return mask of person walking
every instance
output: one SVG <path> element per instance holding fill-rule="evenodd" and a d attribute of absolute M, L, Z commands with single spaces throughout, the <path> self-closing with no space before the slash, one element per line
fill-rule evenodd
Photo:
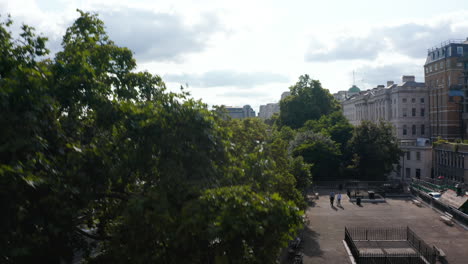
<path fill-rule="evenodd" d="M 335 195 L 336 194 L 332 191 L 331 193 L 330 191 L 330 202 L 331 206 L 333 206 Z"/>
<path fill-rule="evenodd" d="M 337 196 L 337 206 L 341 206 L 341 199 L 342 197 L 340 192 Z"/>

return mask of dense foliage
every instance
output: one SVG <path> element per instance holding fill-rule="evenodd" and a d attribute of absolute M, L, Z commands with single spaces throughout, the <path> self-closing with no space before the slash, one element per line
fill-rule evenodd
<path fill-rule="evenodd" d="M 327 181 L 348 179 L 357 180 L 385 180 L 386 174 L 393 170 L 393 165 L 397 163 L 401 152 L 391 125 L 382 122 L 378 125 L 368 122 L 363 122 L 358 127 L 353 127 L 344 116 L 336 101 L 327 90 L 323 89 L 318 81 L 310 79 L 308 75 L 299 76 L 299 80 L 294 86 L 290 87 L 291 95 L 280 102 L 280 113 L 278 117 L 273 118 L 267 122 L 274 121 L 280 137 L 289 142 L 289 152 L 295 157 L 300 157 L 308 164 L 315 181 Z"/>
<path fill-rule="evenodd" d="M 349 146 L 353 154 L 353 163 L 352 167 L 355 168 L 356 178 L 364 180 L 385 180 L 385 174 L 391 172 L 394 164 L 397 164 L 402 153 L 400 149 L 397 141 L 393 133 L 393 128 L 390 124 L 383 122 L 377 124 L 367 121 L 363 121 L 360 126 L 356 127 L 355 131 L 352 138 L 349 143 Z"/>
<path fill-rule="evenodd" d="M 278 120 L 280 125 L 288 126 L 294 129 L 302 127 L 306 121 L 319 119 L 322 115 L 327 115 L 339 110 L 339 105 L 328 90 L 324 89 L 319 81 L 311 79 L 308 75 L 302 75 L 296 84 L 290 87 L 291 95 L 280 101 L 280 109 L 281 109 Z"/>
<path fill-rule="evenodd" d="M 311 182 L 309 167 L 301 158 L 292 159 L 287 151 L 288 141 L 275 134 L 259 120 L 223 120 L 217 112 L 208 110 L 206 105 L 190 98 L 184 93 L 168 93 L 160 76 L 138 71 L 131 50 L 116 45 L 108 38 L 102 21 L 95 15 L 80 11 L 80 16 L 66 32 L 62 44 L 62 50 L 50 59 L 44 59 L 46 38 L 36 36 L 32 27 L 24 26 L 18 40 L 9 31 L 12 22 L 8 19 L 0 24 L 0 176 L 0 208 L 3 216 L 0 220 L 0 263 L 50 263 L 71 262 L 73 258 L 83 258 L 92 263 L 272 263 L 301 225 L 304 205 L 303 195 Z"/>

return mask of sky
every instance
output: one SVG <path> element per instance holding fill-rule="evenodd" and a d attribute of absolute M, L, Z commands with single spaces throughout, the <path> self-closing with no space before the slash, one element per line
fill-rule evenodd
<path fill-rule="evenodd" d="M 131 48 L 137 61 L 139 70 L 161 75 L 169 90 L 178 91 L 183 84 L 195 99 L 200 99 L 209 105 L 243 106 L 249 103 L 258 114 L 259 105 L 278 102 L 282 93 L 297 82 L 299 75 L 306 74 L 317 80 L 332 93 L 347 89 L 355 84 L 362 89 L 369 89 L 390 80 L 401 83 L 401 75 L 415 75 L 417 81 L 423 81 L 423 67 L 428 49 L 439 45 L 448 39 L 466 39 L 468 35 L 468 1 L 397 0 L 389 1 L 361 0 L 320 0 L 289 1 L 199 0 L 195 1 L 175 0 L 170 1 L 146 0 L 123 1 L 119 0 L 0 0 L 0 20 L 10 13 L 15 23 L 15 31 L 23 23 L 33 26 L 36 30 L 49 38 L 48 48 L 53 52 L 61 50 L 61 39 L 66 29 L 79 15 L 76 9 L 97 13 L 104 22 L 109 36 L 117 45 Z"/>

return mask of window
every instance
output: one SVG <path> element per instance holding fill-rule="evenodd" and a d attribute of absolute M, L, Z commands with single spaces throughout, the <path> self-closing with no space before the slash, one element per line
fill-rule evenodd
<path fill-rule="evenodd" d="M 426 116 L 425 115 L 425 108 L 421 108 L 420 111 L 421 118 L 422 117 Z"/>
<path fill-rule="evenodd" d="M 403 103 L 406 103 L 407 101 L 406 97 L 405 99 L 404 97 L 402 100 Z"/>
<path fill-rule="evenodd" d="M 462 63 L 457 63 L 456 66 L 458 67 L 462 67 Z"/>
<path fill-rule="evenodd" d="M 412 103 L 415 103 L 416 101 L 415 97 L 414 99 L 413 97 L 411 100 Z"/>
<path fill-rule="evenodd" d="M 416 125 L 412 125 L 412 135 L 416 135 Z"/>
<path fill-rule="evenodd" d="M 428 71 L 428 67 L 426 67 L 425 70 L 426 73 L 430 72 Z"/>
<path fill-rule="evenodd" d="M 407 135 L 407 127 L 405 124 L 403 127 L 403 135 Z"/>
<path fill-rule="evenodd" d="M 425 101 L 425 99 L 424 98 L 420 98 L 420 103 L 424 103 Z"/>
<path fill-rule="evenodd" d="M 412 108 L 412 116 L 415 117 L 416 115 L 416 108 Z"/>
<path fill-rule="evenodd" d="M 440 62 L 440 68 L 442 71 L 444 64 L 443 66 L 443 62 Z"/>
<path fill-rule="evenodd" d="M 437 71 L 438 70 L 438 66 L 437 62 L 434 66 L 434 70 Z"/>
<path fill-rule="evenodd" d="M 447 60 L 446 64 L 446 68 L 450 68 L 451 64 L 450 60 Z"/>
<path fill-rule="evenodd" d="M 423 125 L 425 124 L 421 125 L 421 135 L 424 135 L 425 133 L 425 125 Z"/>
<path fill-rule="evenodd" d="M 416 174 L 415 172 L 415 177 L 418 179 L 420 179 L 421 175 L 421 169 L 418 168 L 415 170 Z"/>
<path fill-rule="evenodd" d="M 407 108 L 404 108 L 402 109 L 403 117 L 407 117 Z"/>
<path fill-rule="evenodd" d="M 421 154 L 418 150 L 418 152 L 416 152 L 416 160 L 420 161 L 421 159 Z"/>
<path fill-rule="evenodd" d="M 432 65 L 429 66 L 429 71 L 432 72 Z"/>
<path fill-rule="evenodd" d="M 411 152 L 409 151 L 405 153 L 407 153 L 407 160 L 411 160 Z"/>
<path fill-rule="evenodd" d="M 459 46 L 457 48 L 457 54 L 462 55 L 463 55 L 463 47 Z"/>
<path fill-rule="evenodd" d="M 447 51 L 449 57 L 450 55 L 451 57 L 451 47 L 449 47 Z"/>
<path fill-rule="evenodd" d="M 411 176 L 411 172 L 410 174 L 411 170 L 410 168 L 406 168 L 406 178 L 410 178 Z"/>

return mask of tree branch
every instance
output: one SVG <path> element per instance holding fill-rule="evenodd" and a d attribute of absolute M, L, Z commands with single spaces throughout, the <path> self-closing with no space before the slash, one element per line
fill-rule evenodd
<path fill-rule="evenodd" d="M 81 229 L 77 227 L 76 226 L 75 231 L 78 233 L 88 238 L 90 238 L 94 240 L 108 240 L 112 237 L 109 236 L 103 235 L 102 236 L 86 232 Z"/>

